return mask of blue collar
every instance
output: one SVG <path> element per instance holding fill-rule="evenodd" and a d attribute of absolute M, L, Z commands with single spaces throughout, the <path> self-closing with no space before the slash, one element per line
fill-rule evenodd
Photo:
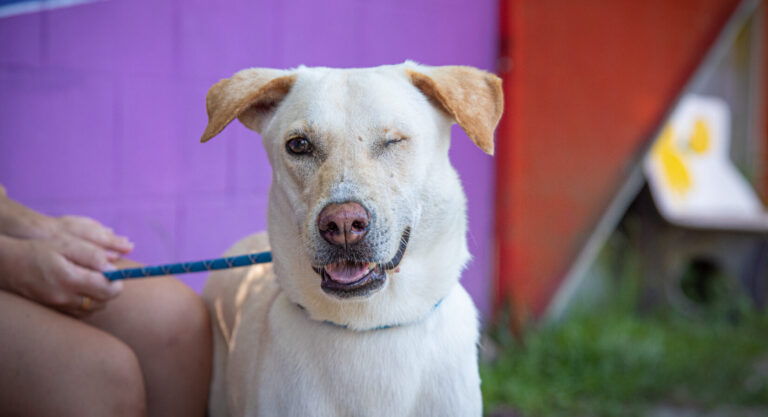
<path fill-rule="evenodd" d="M 418 320 L 410 322 L 404 323 L 398 323 L 386 325 L 383 325 L 367 329 L 358 330 L 356 329 L 351 329 L 354 331 L 364 332 L 382 330 L 398 327 L 414 324 L 420 322 L 424 320 L 433 313 L 440 305 L 443 302 L 444 298 L 438 301 L 433 307 L 427 315 Z M 340 328 L 345 329 L 349 329 L 348 325 L 336 323 L 332 321 L 328 320 L 323 320 L 322 323 L 334 326 Z M 301 304 L 295 304 L 302 310 L 307 311 Z"/>

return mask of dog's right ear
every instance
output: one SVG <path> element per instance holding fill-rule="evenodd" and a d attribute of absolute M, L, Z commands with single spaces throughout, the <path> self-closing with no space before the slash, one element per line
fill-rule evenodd
<path fill-rule="evenodd" d="M 240 70 L 230 78 L 221 80 L 211 87 L 206 98 L 208 124 L 201 138 L 201 142 L 206 142 L 218 134 L 233 120 L 237 118 L 247 127 L 259 133 L 279 103 L 291 89 L 297 76 L 287 71 L 259 68 Z"/>

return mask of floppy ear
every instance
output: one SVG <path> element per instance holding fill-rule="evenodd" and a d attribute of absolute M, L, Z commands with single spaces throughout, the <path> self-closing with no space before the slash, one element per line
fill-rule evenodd
<path fill-rule="evenodd" d="M 206 142 L 218 134 L 233 120 L 237 118 L 245 125 L 260 134 L 265 122 L 292 87 L 297 75 L 280 70 L 257 68 L 240 70 L 230 78 L 221 80 L 211 87 L 206 98 L 208 124 L 201 138 L 201 142 Z"/>
<path fill-rule="evenodd" d="M 494 149 L 493 134 L 503 111 L 503 95 L 500 78 L 493 74 L 475 68 L 463 66 L 448 66 L 434 67 L 418 66 L 418 71 L 409 69 L 405 71 L 414 85 L 436 105 L 450 115 L 462 128 L 475 144 L 488 154 L 493 155 Z"/>

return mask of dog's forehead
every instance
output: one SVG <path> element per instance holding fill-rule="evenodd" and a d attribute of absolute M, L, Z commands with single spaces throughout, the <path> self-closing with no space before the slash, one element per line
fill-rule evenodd
<path fill-rule="evenodd" d="M 298 71 L 298 76 L 289 98 L 289 103 L 296 119 L 300 118 L 314 125 L 348 129 L 352 127 L 364 128 L 377 127 L 394 127 L 403 128 L 418 123 L 419 115 L 430 109 L 427 99 L 409 82 L 401 68 L 393 67 L 378 67 L 365 69 L 349 69 L 305 68 Z"/>

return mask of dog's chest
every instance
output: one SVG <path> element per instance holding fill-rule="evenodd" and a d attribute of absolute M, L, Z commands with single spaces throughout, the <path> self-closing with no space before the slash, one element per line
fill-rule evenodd
<path fill-rule="evenodd" d="M 441 415 L 473 415 L 465 410 L 459 412 L 455 407 L 479 408 L 479 381 L 477 377 L 475 351 L 475 332 L 462 335 L 463 325 L 449 330 L 440 322 L 446 318 L 436 315 L 419 324 L 367 332 L 353 332 L 327 324 L 307 320 L 286 298 L 280 297 L 275 304 L 270 319 L 270 336 L 263 344 L 262 358 L 258 362 L 259 369 L 252 373 L 252 386 L 259 386 L 255 403 L 244 408 L 262 411 L 257 415 L 306 416 L 386 416 L 431 415 L 440 408 L 449 407 L 454 409 Z"/>

